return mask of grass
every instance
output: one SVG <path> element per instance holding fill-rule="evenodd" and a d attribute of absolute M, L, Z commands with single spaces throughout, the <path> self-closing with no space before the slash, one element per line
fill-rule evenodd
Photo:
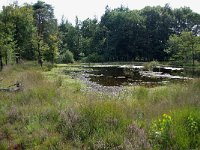
<path fill-rule="evenodd" d="M 200 148 L 200 117 L 200 80 L 151 88 L 141 87 L 127 87 L 126 91 L 115 96 L 106 95 L 89 92 L 84 92 L 80 89 L 87 87 L 80 81 L 72 78 L 65 72 L 71 70 L 76 71 L 80 71 L 79 65 L 61 65 L 53 68 L 49 65 L 45 65 L 42 69 L 32 62 L 15 66 L 7 66 L 0 74 L 0 87 L 6 87 L 18 81 L 22 82 L 23 86 L 23 91 L 12 93 L 0 92 L 0 149 L 114 149 L 196 149 Z M 172 118 L 168 125 L 165 116 L 163 119 L 163 113 Z"/>

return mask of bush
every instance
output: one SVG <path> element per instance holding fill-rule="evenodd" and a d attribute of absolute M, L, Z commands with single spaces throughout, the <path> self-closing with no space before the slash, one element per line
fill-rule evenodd
<path fill-rule="evenodd" d="M 164 114 L 161 119 L 159 119 L 153 122 L 151 126 L 149 131 L 149 135 L 153 148 L 158 149 L 199 149 L 200 147 L 200 110 L 197 108 L 193 108 L 189 107 L 191 108 L 184 108 L 180 110 L 177 110 L 172 113 L 171 112 L 171 116 Z"/>
<path fill-rule="evenodd" d="M 67 140 L 72 140 L 76 145 L 81 143 L 85 145 L 89 149 L 108 149 L 115 148 L 123 144 L 123 142 L 126 130 L 131 121 L 131 119 L 127 117 L 128 115 L 124 108 L 120 105 L 115 102 L 94 102 L 96 103 L 91 103 L 79 106 L 76 108 L 70 108 L 65 111 L 61 112 L 60 116 L 58 129 Z"/>
<path fill-rule="evenodd" d="M 103 57 L 100 55 L 96 53 L 93 53 L 91 54 L 86 57 L 82 59 L 82 62 L 103 62 Z"/>
<path fill-rule="evenodd" d="M 72 52 L 68 50 L 67 49 L 64 53 L 59 56 L 59 58 L 58 62 L 63 63 L 74 63 L 74 56 Z"/>
<path fill-rule="evenodd" d="M 154 148 L 159 149 L 170 149 L 171 145 L 171 137 L 170 132 L 172 121 L 171 116 L 167 115 L 168 114 L 163 114 L 162 119 L 157 120 L 152 123 L 150 130 L 150 136 L 151 142 Z"/>
<path fill-rule="evenodd" d="M 172 127 L 173 128 L 172 132 L 174 136 L 174 141 L 176 141 L 174 145 L 179 149 L 200 149 L 200 112 L 199 108 L 184 108 L 184 109 L 176 111 L 173 114 L 174 122 L 173 120 Z"/>
<path fill-rule="evenodd" d="M 150 61 L 152 62 L 148 62 L 144 64 L 144 68 L 147 70 L 153 70 L 153 68 L 160 65 L 158 61 Z"/>

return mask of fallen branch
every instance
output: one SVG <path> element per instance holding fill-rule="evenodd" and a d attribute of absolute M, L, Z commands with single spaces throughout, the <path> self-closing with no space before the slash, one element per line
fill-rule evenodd
<path fill-rule="evenodd" d="M 23 90 L 22 89 L 22 83 L 21 83 L 17 81 L 15 84 L 11 85 L 6 88 L 0 88 L 0 91 L 7 92 L 15 92 Z"/>

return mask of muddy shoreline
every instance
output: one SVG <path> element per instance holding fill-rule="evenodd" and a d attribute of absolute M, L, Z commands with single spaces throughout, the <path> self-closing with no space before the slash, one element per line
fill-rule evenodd
<path fill-rule="evenodd" d="M 89 77 L 90 75 L 86 72 L 88 71 L 82 71 L 78 73 L 76 72 L 77 73 L 73 73 L 71 74 L 73 78 L 79 79 L 81 81 L 85 84 L 87 85 L 87 87 L 80 90 L 85 91 L 87 91 L 85 92 L 89 91 L 101 93 L 105 94 L 109 94 L 116 95 L 125 90 L 126 89 L 122 86 L 104 86 L 99 84 L 92 81 L 91 82 Z"/>

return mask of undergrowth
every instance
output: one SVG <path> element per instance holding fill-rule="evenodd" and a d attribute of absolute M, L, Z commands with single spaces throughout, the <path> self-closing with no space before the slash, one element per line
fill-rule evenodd
<path fill-rule="evenodd" d="M 104 95 L 81 90 L 87 86 L 79 81 L 65 74 L 64 69 L 71 66 L 53 68 L 49 65 L 41 68 L 32 63 L 26 64 L 6 67 L 0 74 L 0 87 L 7 87 L 18 81 L 22 82 L 23 87 L 22 91 L 12 93 L 4 92 L 0 92 L 0 149 L 199 149 L 200 147 L 200 108 L 200 80 L 195 80 L 187 83 L 173 84 L 153 88 L 137 87 L 129 87 L 126 91 L 115 96 Z"/>

